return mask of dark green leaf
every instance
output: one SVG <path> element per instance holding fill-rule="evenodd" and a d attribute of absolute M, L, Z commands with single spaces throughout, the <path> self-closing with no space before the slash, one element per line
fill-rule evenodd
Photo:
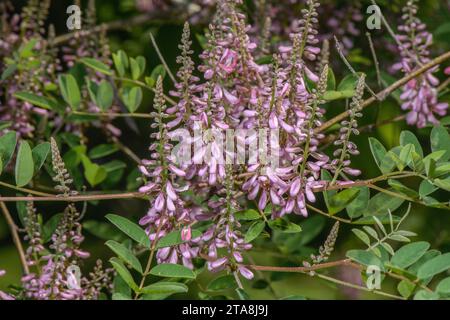
<path fill-rule="evenodd" d="M 145 287 L 141 290 L 141 293 L 146 294 L 152 294 L 161 295 L 159 294 L 169 295 L 179 293 L 184 293 L 188 292 L 188 288 L 185 284 L 176 282 L 166 282 L 160 281 L 162 282 L 157 282 L 152 284 Z"/>
<path fill-rule="evenodd" d="M 2 161 L 2 168 L 3 168 L 8 164 L 11 159 L 16 147 L 17 141 L 17 133 L 13 131 L 11 131 L 6 133 L 0 137 L 0 157 Z"/>
<path fill-rule="evenodd" d="M 389 209 L 392 213 L 394 211 L 402 205 L 405 199 L 403 199 L 389 195 L 385 193 L 380 192 L 373 197 L 369 200 L 369 204 L 366 211 L 364 215 L 369 216 L 375 215 L 375 216 L 387 214 Z"/>
<path fill-rule="evenodd" d="M 33 148 L 32 153 L 32 155 L 34 163 L 34 172 L 37 173 L 45 162 L 50 151 L 50 143 L 46 142 L 40 144 Z"/>
<path fill-rule="evenodd" d="M 353 219 L 358 217 L 361 216 L 366 209 L 368 205 L 370 196 L 370 192 L 368 187 L 363 186 L 361 187 L 355 187 L 360 191 L 357 196 L 354 201 L 353 201 L 348 205 L 346 207 L 347 212 L 349 217 Z"/>
<path fill-rule="evenodd" d="M 33 177 L 34 171 L 34 166 L 31 148 L 26 140 L 22 140 L 21 144 L 20 144 L 16 162 L 15 171 L 15 178 L 17 186 L 22 187 L 26 185 L 30 182 Z"/>
<path fill-rule="evenodd" d="M 138 243 L 145 247 L 150 248 L 150 241 L 148 236 L 142 228 L 136 224 L 125 218 L 117 215 L 109 214 L 105 217 L 123 232 Z"/>
<path fill-rule="evenodd" d="M 381 163 L 385 156 L 387 152 L 384 146 L 376 139 L 370 136 L 369 141 L 370 149 L 376 163 L 379 168 L 381 169 Z"/>
<path fill-rule="evenodd" d="M 122 244 L 112 240 L 110 240 L 105 243 L 112 251 L 118 255 L 118 257 L 137 271 L 142 274 L 143 270 L 141 265 L 139 261 L 135 256 L 131 250 L 130 250 Z"/>
<path fill-rule="evenodd" d="M 443 161 L 446 161 L 450 159 L 450 136 L 447 130 L 443 126 L 439 125 L 440 126 L 434 126 L 431 132 L 430 138 L 431 142 L 431 147 L 432 151 L 434 151 L 445 150 L 445 154 L 442 158 Z"/>
<path fill-rule="evenodd" d="M 181 265 L 176 264 L 164 263 L 163 264 L 159 264 L 154 267 L 150 270 L 150 274 L 157 276 L 163 277 L 180 278 L 184 278 L 195 279 L 196 277 L 195 273 L 190 269 Z"/>
<path fill-rule="evenodd" d="M 81 97 L 79 88 L 76 80 L 73 75 L 69 74 L 65 75 L 61 75 L 58 77 L 59 83 L 59 87 L 62 95 L 64 99 L 69 105 L 72 109 L 76 109 L 80 106 L 81 102 Z"/>
<path fill-rule="evenodd" d="M 270 220 L 268 224 L 271 229 L 273 230 L 282 232 L 287 233 L 294 233 L 301 232 L 302 230 L 300 226 L 286 220 L 282 218 L 278 218 L 274 220 Z"/>
<path fill-rule="evenodd" d="M 131 113 L 132 113 L 137 110 L 142 101 L 142 89 L 139 87 L 133 87 L 131 88 L 125 88 L 122 95 L 122 98 L 125 105 Z"/>
<path fill-rule="evenodd" d="M 128 285 L 129 287 L 135 291 L 138 291 L 138 287 L 129 271 L 124 265 L 121 260 L 115 257 L 114 257 L 109 260 L 112 265 L 117 272 Z"/>
<path fill-rule="evenodd" d="M 351 189 L 346 189 L 336 194 L 329 198 L 328 204 L 329 206 L 329 213 L 332 215 L 342 210 L 354 200 L 358 195 L 360 191 L 359 189 L 355 188 L 349 188 Z"/>
<path fill-rule="evenodd" d="M 48 98 L 41 96 L 36 95 L 28 92 L 16 92 L 13 96 L 19 99 L 30 103 L 36 106 L 49 110 L 56 109 L 57 105 L 56 102 Z"/>
<path fill-rule="evenodd" d="M 407 146 L 405 145 L 410 144 L 414 145 L 414 148 L 415 152 L 419 154 L 422 159 L 423 157 L 423 151 L 420 143 L 415 135 L 410 131 L 405 130 L 407 131 L 402 131 L 400 135 L 400 142 L 401 146 Z"/>
<path fill-rule="evenodd" d="M 217 278 L 213 280 L 208 284 L 207 289 L 209 291 L 221 291 L 223 290 L 236 288 L 236 282 L 233 275 L 226 275 Z"/>

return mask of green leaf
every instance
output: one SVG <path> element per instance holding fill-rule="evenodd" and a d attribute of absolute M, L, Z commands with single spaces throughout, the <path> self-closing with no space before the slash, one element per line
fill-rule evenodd
<path fill-rule="evenodd" d="M 42 236 L 44 243 L 46 243 L 51 240 L 51 238 L 55 231 L 60 221 L 63 216 L 64 215 L 60 213 L 54 215 L 43 225 L 42 230 Z"/>
<path fill-rule="evenodd" d="M 368 187 L 363 186 L 361 187 L 355 187 L 360 191 L 359 193 L 355 199 L 351 203 L 346 206 L 347 213 L 350 218 L 356 218 L 362 215 L 363 213 L 366 209 L 368 205 L 370 196 L 370 191 Z"/>
<path fill-rule="evenodd" d="M 354 200 L 358 195 L 360 191 L 360 189 L 354 188 L 349 188 L 351 189 L 346 189 L 334 195 L 330 198 L 328 202 L 329 208 L 329 213 L 332 215 L 342 210 Z"/>
<path fill-rule="evenodd" d="M 351 74 L 349 74 L 342 79 L 337 88 L 338 91 L 343 91 L 350 90 L 354 91 L 356 88 L 356 84 L 357 86 L 358 79 L 355 75 Z M 361 74 L 362 73 L 357 74 L 360 76 Z"/>
<path fill-rule="evenodd" d="M 439 294 L 434 292 L 429 292 L 425 290 L 421 290 L 417 292 L 414 297 L 414 300 L 438 300 L 439 298 Z"/>
<path fill-rule="evenodd" d="M 117 272 L 128 285 L 128 286 L 136 292 L 138 291 L 138 287 L 129 271 L 124 265 L 121 260 L 115 257 L 114 257 L 109 260 L 112 265 Z"/>
<path fill-rule="evenodd" d="M 131 297 L 121 293 L 114 293 L 112 296 L 112 300 L 132 300 L 132 298 Z"/>
<path fill-rule="evenodd" d="M 131 73 L 133 80 L 135 80 L 139 79 L 142 74 L 144 73 L 145 69 L 145 58 L 144 58 L 141 56 L 140 56 L 135 59 L 134 58 L 130 58 L 130 65 Z"/>
<path fill-rule="evenodd" d="M 119 151 L 119 148 L 114 144 L 100 144 L 90 150 L 88 154 L 90 159 L 97 159 L 105 157 Z"/>
<path fill-rule="evenodd" d="M 46 142 L 40 144 L 33 148 L 32 152 L 32 156 L 34 164 L 34 172 L 37 173 L 45 162 L 50 151 L 50 143 Z"/>
<path fill-rule="evenodd" d="M 184 293 L 188 292 L 188 288 L 185 284 L 176 282 L 166 282 L 160 281 L 162 282 L 157 282 L 147 286 L 143 288 L 140 292 L 144 294 L 165 294 L 163 295 L 170 294 L 168 295 L 179 293 Z"/>
<path fill-rule="evenodd" d="M 270 220 L 268 224 L 271 229 L 277 231 L 279 231 L 285 233 L 294 233 L 301 232 L 302 230 L 300 226 L 284 219 L 282 218 L 278 218 L 274 220 Z"/>
<path fill-rule="evenodd" d="M 407 298 L 411 295 L 415 288 L 415 285 L 409 281 L 403 280 L 402 281 L 401 280 L 397 286 L 397 289 L 402 296 L 402 297 Z"/>
<path fill-rule="evenodd" d="M 440 294 L 441 295 L 450 295 L 450 277 L 448 277 L 440 281 L 436 288 L 436 292 Z"/>
<path fill-rule="evenodd" d="M 376 138 L 370 137 L 369 140 L 369 144 L 371 152 L 378 167 L 381 169 L 381 163 L 385 156 L 387 152 L 385 148 Z"/>
<path fill-rule="evenodd" d="M 31 148 L 30 147 L 27 141 L 23 140 L 20 144 L 16 162 L 15 171 L 15 178 L 17 187 L 22 187 L 26 185 L 30 182 L 33 177 L 34 171 L 34 166 Z"/>
<path fill-rule="evenodd" d="M 248 243 L 249 243 L 258 237 L 265 227 L 265 222 L 263 221 L 255 221 L 250 227 L 246 233 L 245 236 L 244 241 Z"/>
<path fill-rule="evenodd" d="M 391 260 L 391 264 L 392 264 L 401 268 L 404 269 L 410 266 L 420 259 L 425 253 L 429 249 L 430 245 L 429 243 L 423 241 L 419 242 L 415 242 L 405 245 L 398 250 L 394 255 Z"/>
<path fill-rule="evenodd" d="M 403 199 L 389 195 L 385 193 L 380 192 L 373 197 L 369 200 L 369 204 L 366 211 L 364 215 L 367 216 L 375 216 L 382 215 L 386 214 L 389 209 L 392 213 L 394 211 L 402 205 L 405 199 Z"/>
<path fill-rule="evenodd" d="M 165 236 L 160 239 L 159 240 L 156 247 L 159 248 L 169 247 L 177 245 L 186 242 L 181 239 L 181 230 L 177 230 L 171 232 Z M 191 231 L 191 238 L 194 239 L 200 237 L 202 234 L 199 230 L 193 229 Z"/>
<path fill-rule="evenodd" d="M 435 179 L 433 180 L 433 184 L 442 189 L 448 191 L 450 191 L 450 176 L 449 178 L 443 179 Z"/>
<path fill-rule="evenodd" d="M 86 58 L 88 57 L 80 59 L 80 62 L 87 66 L 88 67 L 94 70 L 104 74 L 107 75 L 112 75 L 113 73 L 112 71 L 107 65 L 100 61 L 96 59 L 92 58 Z"/>
<path fill-rule="evenodd" d="M 41 96 L 36 95 L 28 92 L 16 92 L 13 96 L 19 99 L 30 103 L 34 105 L 45 109 L 52 110 L 56 109 L 57 105 L 56 102 L 48 98 Z"/>
<path fill-rule="evenodd" d="M 400 182 L 396 180 L 390 179 L 388 179 L 388 184 L 395 190 L 412 198 L 419 198 L 419 194 L 414 190 L 405 186 L 405 185 Z"/>
<path fill-rule="evenodd" d="M 217 278 L 213 280 L 208 284 L 207 289 L 209 291 L 219 291 L 236 288 L 237 285 L 233 275 L 226 275 Z"/>
<path fill-rule="evenodd" d="M 127 54 L 122 50 L 120 50 L 116 53 L 113 53 L 113 61 L 116 68 L 121 78 L 122 77 L 125 75 L 126 70 L 128 67 L 129 63 Z"/>
<path fill-rule="evenodd" d="M 143 94 L 142 93 L 142 89 L 139 87 L 134 87 L 130 88 L 126 88 L 123 90 L 122 97 L 124 103 L 128 110 L 132 113 L 137 110 L 142 101 Z"/>
<path fill-rule="evenodd" d="M 166 71 L 163 65 L 161 64 L 159 65 L 158 65 L 153 69 L 151 73 L 151 77 L 154 81 L 155 84 L 159 76 L 161 76 L 163 80 L 166 74 Z"/>
<path fill-rule="evenodd" d="M 450 267 L 450 253 L 446 253 L 444 254 L 436 257 L 424 263 L 419 269 L 417 275 L 419 279 L 424 279 L 428 278 L 445 271 L 449 269 Z"/>
<path fill-rule="evenodd" d="M 339 91 L 333 90 L 329 90 L 324 93 L 323 98 L 324 99 L 328 101 L 336 100 L 341 99 L 351 98 L 354 94 L 354 90 L 347 90 Z"/>
<path fill-rule="evenodd" d="M 448 132 L 443 126 L 439 125 L 440 126 L 434 126 L 431 132 L 430 138 L 432 151 L 445 150 L 445 154 L 442 158 L 443 161 L 446 161 L 450 159 L 450 136 Z"/>
<path fill-rule="evenodd" d="M 335 190 L 326 190 L 322 192 L 327 208 L 329 208 L 329 200 L 332 196 L 336 194 L 338 192 Z M 321 180 L 326 181 L 331 181 L 332 179 L 332 177 L 330 173 L 326 170 L 321 169 Z"/>
<path fill-rule="evenodd" d="M 105 111 L 110 108 L 113 102 L 114 96 L 113 88 L 111 84 L 107 81 L 103 80 L 97 88 L 96 101 L 98 105 L 102 111 Z"/>
<path fill-rule="evenodd" d="M 235 290 L 239 298 L 239 300 L 250 300 L 250 299 L 249 295 L 242 289 L 239 288 L 235 289 Z"/>
<path fill-rule="evenodd" d="M 134 256 L 133 252 L 126 247 L 122 244 L 112 240 L 110 240 L 105 243 L 113 252 L 117 254 L 119 258 L 128 264 L 134 269 L 140 273 L 142 274 L 143 272 L 142 267 L 138 259 Z"/>
<path fill-rule="evenodd" d="M 347 257 L 356 262 L 360 264 L 365 266 L 369 266 L 373 265 L 377 266 L 381 269 L 379 270 L 384 270 L 384 266 L 381 260 L 373 253 L 369 251 L 361 250 L 351 250 L 346 253 Z"/>
<path fill-rule="evenodd" d="M 422 159 L 423 157 L 423 151 L 420 143 L 415 135 L 410 131 L 409 131 L 405 130 L 407 131 L 402 131 L 400 135 L 400 142 L 401 146 L 405 146 L 408 144 L 412 144 L 414 147 L 415 152 L 419 154 Z"/>
<path fill-rule="evenodd" d="M 145 232 L 141 227 L 127 219 L 118 215 L 113 214 L 109 214 L 105 216 L 109 221 L 117 227 L 123 232 L 138 243 L 142 245 L 147 248 L 150 248 L 150 241 L 147 234 Z"/>
<path fill-rule="evenodd" d="M 4 70 L 0 78 L 1 81 L 3 81 L 10 77 L 10 76 L 14 74 L 17 69 L 17 64 L 11 64 L 5 69 Z"/>
<path fill-rule="evenodd" d="M 380 165 L 380 169 L 383 174 L 385 174 L 389 173 L 394 170 L 397 166 L 401 172 L 404 168 L 404 164 L 400 159 L 398 155 L 391 151 L 388 151 L 382 160 Z"/>
<path fill-rule="evenodd" d="M 83 164 L 85 169 L 84 174 L 86 179 L 92 187 L 93 187 L 99 184 L 107 178 L 107 173 L 105 169 L 97 164 L 93 163 L 89 161 L 83 161 Z"/>
<path fill-rule="evenodd" d="M 354 228 L 352 231 L 360 240 L 368 246 L 370 246 L 370 242 L 371 242 L 369 237 L 368 237 L 366 233 L 358 229 Z"/>
<path fill-rule="evenodd" d="M 234 215 L 235 218 L 239 220 L 243 220 L 247 221 L 256 220 L 261 218 L 261 215 L 257 210 L 253 209 L 247 209 L 247 210 L 236 212 Z"/>
<path fill-rule="evenodd" d="M 195 273 L 190 269 L 184 266 L 176 264 L 165 263 L 157 265 L 150 270 L 150 274 L 161 277 L 182 278 L 195 279 L 196 277 Z"/>
<path fill-rule="evenodd" d="M 400 152 L 399 158 L 400 160 L 403 164 L 403 166 L 405 166 L 409 165 L 412 161 L 412 152 L 416 151 L 415 150 L 415 148 L 413 144 L 408 144 L 402 148 Z"/>
<path fill-rule="evenodd" d="M 81 96 L 79 88 L 76 80 L 73 75 L 69 74 L 65 75 L 61 75 L 58 77 L 59 83 L 59 87 L 62 95 L 64 99 L 69 105 L 72 109 L 76 109 L 80 106 L 81 102 Z"/>
<path fill-rule="evenodd" d="M 10 131 L 0 137 L 0 159 L 2 160 L 3 168 L 8 164 L 12 157 L 14 153 L 16 147 L 17 141 L 17 133 L 13 131 Z"/>
<path fill-rule="evenodd" d="M 432 193 L 438 189 L 439 188 L 433 185 L 433 184 L 426 180 L 423 180 L 420 184 L 419 190 L 419 194 L 421 198 L 423 198 L 428 195 Z"/>

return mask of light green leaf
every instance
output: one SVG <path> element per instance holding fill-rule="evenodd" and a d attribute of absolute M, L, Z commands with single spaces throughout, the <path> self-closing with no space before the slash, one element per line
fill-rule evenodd
<path fill-rule="evenodd" d="M 110 108 L 113 102 L 114 96 L 114 94 L 112 86 L 108 81 L 103 80 L 98 87 L 96 96 L 96 100 L 98 105 L 102 111 L 105 111 Z"/>
<path fill-rule="evenodd" d="M 243 220 L 247 221 L 256 220 L 261 218 L 261 215 L 257 210 L 253 209 L 247 209 L 247 210 L 236 212 L 234 215 L 235 218 L 239 220 Z"/>
<path fill-rule="evenodd" d="M 184 278 L 195 279 L 196 277 L 195 273 L 190 269 L 184 266 L 176 264 L 164 263 L 163 264 L 159 264 L 154 267 L 150 270 L 150 274 L 157 276 L 163 277 L 180 278 Z"/>
<path fill-rule="evenodd" d="M 445 150 L 446 152 L 444 156 L 442 157 L 442 161 L 446 161 L 450 159 L 450 136 L 447 130 L 443 126 L 439 125 L 440 126 L 433 126 L 430 137 L 432 151 Z"/>
<path fill-rule="evenodd" d="M 31 148 L 30 147 L 27 141 L 23 140 L 20 144 L 16 162 L 15 171 L 15 178 L 17 187 L 22 187 L 26 185 L 30 182 L 33 177 L 34 171 L 34 166 Z"/>
<path fill-rule="evenodd" d="M 150 248 L 150 241 L 148 236 L 142 228 L 136 224 L 125 218 L 114 214 L 109 214 L 105 217 L 123 232 L 138 243 L 142 245 L 147 248 Z"/>
<path fill-rule="evenodd" d="M 100 61 L 96 59 L 92 58 L 86 58 L 88 57 L 80 59 L 81 60 L 79 61 L 88 67 L 94 70 L 104 74 L 107 75 L 112 75 L 113 73 L 111 69 L 107 65 Z"/>
<path fill-rule="evenodd" d="M 444 254 L 436 257 L 424 263 L 419 269 L 417 275 L 419 279 L 424 279 L 428 278 L 445 271 L 449 269 L 450 267 L 450 253 L 446 253 Z"/>
<path fill-rule="evenodd" d="M 137 110 L 142 101 L 143 94 L 142 93 L 142 89 L 139 87 L 132 87 L 131 89 L 129 88 L 125 88 L 122 94 L 122 98 L 124 103 L 128 110 L 132 113 Z"/>
<path fill-rule="evenodd" d="M 410 144 L 414 145 L 414 148 L 415 152 L 419 154 L 422 159 L 423 157 L 423 151 L 420 143 L 415 135 L 410 131 L 405 130 L 407 131 L 402 131 L 400 135 L 400 142 L 401 146 L 407 146 L 405 145 Z"/>
<path fill-rule="evenodd" d="M 128 286 L 136 292 L 137 290 L 138 292 L 138 287 L 129 271 L 124 265 L 121 260 L 115 257 L 114 257 L 109 260 L 112 265 L 117 272 L 128 285 Z"/>
<path fill-rule="evenodd" d="M 398 250 L 394 255 L 391 260 L 391 264 L 404 269 L 410 266 L 421 258 L 429 248 L 430 244 L 426 242 L 422 241 L 420 242 L 415 242 L 405 245 Z"/>
<path fill-rule="evenodd" d="M 443 179 L 435 179 L 433 180 L 433 184 L 442 189 L 448 191 L 450 191 L 450 176 L 449 178 Z"/>
<path fill-rule="evenodd" d="M 162 295 L 160 294 L 169 295 L 179 293 L 184 293 L 188 292 L 188 288 L 185 284 L 176 282 L 166 282 L 160 281 L 162 282 L 157 282 L 152 284 L 145 287 L 141 290 L 141 293 L 146 294 L 153 294 Z"/>
<path fill-rule="evenodd" d="M 52 110 L 56 109 L 57 105 L 56 102 L 48 98 L 41 96 L 36 95 L 32 93 L 26 92 L 16 92 L 13 96 L 19 99 L 30 103 L 34 105 L 45 109 Z"/>
<path fill-rule="evenodd" d="M 265 222 L 263 221 L 255 221 L 250 227 L 246 233 L 245 236 L 244 241 L 248 243 L 249 243 L 258 237 L 265 227 Z"/>
<path fill-rule="evenodd" d="M 143 272 L 142 267 L 139 261 L 135 256 L 131 250 L 130 250 L 122 244 L 112 240 L 110 240 L 105 243 L 112 251 L 118 255 L 118 257 L 137 271 L 142 274 Z"/>
<path fill-rule="evenodd" d="M 372 155 L 378 167 L 381 169 L 381 163 L 385 156 L 387 152 L 384 146 L 376 138 L 370 137 L 369 140 L 369 144 Z"/>
<path fill-rule="evenodd" d="M 429 292 L 425 290 L 421 290 L 417 292 L 414 297 L 414 300 L 438 300 L 440 296 L 439 295 L 438 293 L 433 292 Z"/>
<path fill-rule="evenodd" d="M 121 78 L 122 77 L 124 76 L 129 64 L 128 57 L 126 53 L 122 50 L 120 50 L 116 53 L 113 53 L 113 61 L 116 68 Z"/>
<path fill-rule="evenodd" d="M 384 266 L 381 260 L 373 253 L 369 251 L 361 250 L 351 250 L 346 253 L 347 257 L 356 262 L 365 266 L 369 266 L 373 265 L 377 266 L 381 269 L 379 270 L 384 270 Z"/>
<path fill-rule="evenodd" d="M 415 198 L 419 198 L 419 194 L 414 190 L 405 186 L 405 185 L 400 182 L 396 180 L 390 179 L 388 179 L 388 184 L 395 190 L 408 196 L 408 197 Z"/>
<path fill-rule="evenodd" d="M 59 87 L 62 95 L 64 99 L 69 105 L 72 109 L 76 109 L 80 106 L 81 102 L 81 97 L 79 88 L 75 78 L 70 73 L 66 75 L 61 75 L 58 77 L 59 83 Z"/>
<path fill-rule="evenodd" d="M 368 246 L 370 246 L 370 239 L 365 232 L 362 231 L 358 229 L 354 228 L 352 231 L 356 236 Z"/>
<path fill-rule="evenodd" d="M 440 281 L 436 288 L 436 292 L 440 294 L 441 295 L 450 295 L 450 277 L 448 277 Z"/>

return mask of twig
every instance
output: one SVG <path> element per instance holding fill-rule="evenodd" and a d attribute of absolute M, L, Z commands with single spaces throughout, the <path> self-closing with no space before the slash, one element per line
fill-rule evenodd
<path fill-rule="evenodd" d="M 376 72 L 378 87 L 379 85 L 379 89 L 382 89 L 381 76 L 379 65 L 379 61 L 378 60 L 373 42 L 371 36 L 370 32 L 366 32 L 366 36 L 368 40 L 372 56 L 373 59 Z"/>
<path fill-rule="evenodd" d="M 440 64 L 450 58 L 450 50 L 432 60 L 418 69 L 414 71 L 402 78 L 398 80 L 391 85 L 380 92 L 376 95 L 382 100 L 383 100 L 391 93 L 405 84 L 412 79 L 418 76 L 427 71 L 435 66 Z M 325 130 L 335 124 L 341 121 L 350 115 L 349 111 L 345 111 L 329 120 L 324 123 L 319 127 L 315 129 L 315 133 L 319 133 Z M 366 108 L 377 100 L 373 97 L 367 99 L 361 104 L 361 108 Z"/>
<path fill-rule="evenodd" d="M 336 48 L 340 56 L 344 63 L 354 76 L 358 79 L 360 79 L 360 77 L 358 74 L 346 58 L 343 52 L 339 41 L 335 35 L 334 38 L 336 44 Z M 364 82 L 364 85 L 365 87 L 373 97 L 377 100 L 381 100 L 373 90 L 368 86 L 366 82 Z"/>
<path fill-rule="evenodd" d="M 169 68 L 163 56 L 160 51 L 154 38 L 152 33 L 150 31 L 150 38 L 153 45 L 157 53 L 160 60 L 167 72 L 173 83 L 175 83 L 177 82 L 175 78 Z"/>
<path fill-rule="evenodd" d="M 24 251 L 18 232 L 18 228 L 13 219 L 5 203 L 0 201 L 0 207 L 2 211 L 11 232 L 12 237 L 15 245 L 17 249 L 22 266 L 25 274 L 29 274 L 29 270 Z"/>

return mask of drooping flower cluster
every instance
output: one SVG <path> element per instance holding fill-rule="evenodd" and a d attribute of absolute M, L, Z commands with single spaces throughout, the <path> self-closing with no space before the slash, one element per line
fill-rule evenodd
<path fill-rule="evenodd" d="M 435 67 L 421 75 L 412 79 L 404 86 L 400 98 L 403 100 L 402 109 L 408 111 L 406 120 L 408 124 L 413 124 L 420 128 L 424 127 L 428 124 L 434 124 L 438 123 L 437 116 L 444 116 L 447 112 L 448 104 L 443 102 L 439 102 L 437 88 L 439 84 L 439 80 L 433 75 L 437 68 Z M 426 26 L 417 16 L 417 12 L 418 8 L 415 0 L 409 0 L 403 11 L 403 25 L 399 26 L 400 33 L 396 38 L 401 44 L 399 48 L 402 60 L 393 66 L 393 70 L 401 70 L 406 74 L 410 74 L 422 66 L 430 61 L 429 55 L 430 55 L 429 49 L 433 42 L 432 35 L 426 30 Z"/>

